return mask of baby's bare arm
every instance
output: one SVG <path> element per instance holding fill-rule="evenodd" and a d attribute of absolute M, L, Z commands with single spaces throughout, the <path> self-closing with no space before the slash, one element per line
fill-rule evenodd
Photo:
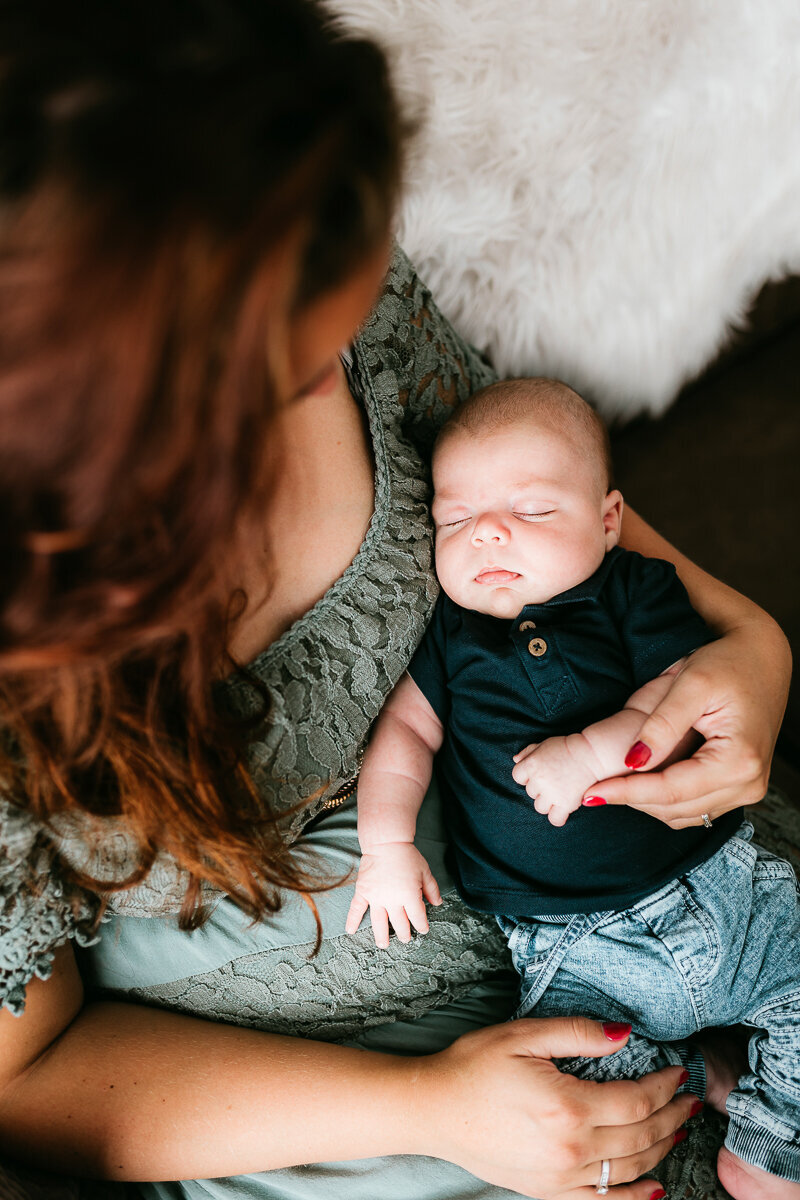
<path fill-rule="evenodd" d="M 516 756 L 512 774 L 515 781 L 525 787 L 537 811 L 547 815 L 552 824 L 559 826 L 565 823 L 569 815 L 580 807 L 586 790 L 597 780 L 626 773 L 624 759 L 645 720 L 667 694 L 672 684 L 672 676 L 681 668 L 682 660 L 661 675 L 645 684 L 631 696 L 622 710 L 580 732 L 564 737 L 552 737 L 541 743 L 528 746 Z"/>
<path fill-rule="evenodd" d="M 430 704 L 409 675 L 405 673 L 388 698 L 379 716 L 364 759 L 358 785 L 358 833 L 362 852 L 372 851 L 376 846 L 396 842 L 413 842 L 418 812 L 431 778 L 433 757 L 441 745 L 443 734 L 442 726 Z"/>
<path fill-rule="evenodd" d="M 355 934 L 368 907 L 377 946 L 388 947 L 390 922 L 401 942 L 410 941 L 412 924 L 418 932 L 428 932 L 425 899 L 434 904 L 442 903 L 439 891 L 425 858 L 413 847 L 417 815 L 431 778 L 433 758 L 442 741 L 443 731 L 435 712 L 410 676 L 405 674 L 389 697 L 380 715 L 364 759 L 358 787 L 358 831 L 362 854 L 354 897 L 347 916 L 346 931 Z"/>
<path fill-rule="evenodd" d="M 676 668 L 671 667 L 669 671 L 649 681 L 630 697 L 621 711 L 589 727 L 576 736 L 586 745 L 585 762 L 591 777 L 587 777 L 586 786 L 597 779 L 626 770 L 624 759 L 645 719 L 657 706 L 669 691 Z"/>

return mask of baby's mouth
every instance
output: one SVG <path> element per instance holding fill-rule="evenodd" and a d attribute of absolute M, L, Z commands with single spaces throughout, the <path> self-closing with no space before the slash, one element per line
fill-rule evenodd
<path fill-rule="evenodd" d="M 522 577 L 519 573 L 495 567 L 490 567 L 479 572 L 474 581 L 479 584 L 484 585 L 488 585 L 507 584 Z"/>

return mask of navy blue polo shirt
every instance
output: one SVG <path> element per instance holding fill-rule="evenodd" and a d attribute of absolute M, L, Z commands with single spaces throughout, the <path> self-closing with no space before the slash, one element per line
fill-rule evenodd
<path fill-rule="evenodd" d="M 702 826 L 676 831 L 631 807 L 580 807 L 561 828 L 552 826 L 512 777 L 513 755 L 532 742 L 577 731 L 621 709 L 632 693 L 685 655 L 713 638 L 693 608 L 672 564 L 615 547 L 590 579 L 542 604 L 527 605 L 512 622 L 461 608 L 443 594 L 409 671 L 445 727 L 444 739 L 437 763 L 452 845 L 451 864 L 462 897 L 481 911 L 520 917 L 625 908 L 712 855 L 739 825 L 740 812 L 725 814 L 709 830 Z"/>

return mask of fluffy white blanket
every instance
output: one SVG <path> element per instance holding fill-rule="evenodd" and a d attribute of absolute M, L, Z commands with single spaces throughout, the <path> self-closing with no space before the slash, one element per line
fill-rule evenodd
<path fill-rule="evenodd" d="M 456 327 L 489 353 L 504 374 L 548 373 L 565 379 L 594 399 L 608 417 L 663 411 L 682 384 L 711 360 L 763 281 L 800 270 L 800 3 L 791 0 L 326 0 L 345 27 L 370 35 L 387 48 L 400 94 L 422 125 L 412 150 L 399 226 L 399 237 Z"/>

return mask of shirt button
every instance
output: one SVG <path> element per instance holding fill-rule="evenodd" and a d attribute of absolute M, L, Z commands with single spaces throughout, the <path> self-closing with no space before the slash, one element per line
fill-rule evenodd
<path fill-rule="evenodd" d="M 535 622 L 528 620 L 524 620 L 519 626 L 519 631 L 524 632 L 528 630 L 532 630 L 536 628 Z"/>
<path fill-rule="evenodd" d="M 531 655 L 535 657 L 541 657 L 547 652 L 547 643 L 540 637 L 531 639 L 528 643 L 528 650 Z"/>

